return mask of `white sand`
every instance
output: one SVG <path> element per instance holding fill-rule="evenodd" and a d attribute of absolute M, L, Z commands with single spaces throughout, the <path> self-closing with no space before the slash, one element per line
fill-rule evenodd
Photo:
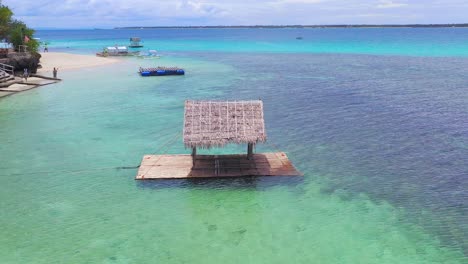
<path fill-rule="evenodd" d="M 37 74 L 52 77 L 54 67 L 58 68 L 58 78 L 60 78 L 60 72 L 70 70 L 82 68 L 93 67 L 105 65 L 115 63 L 120 61 L 114 58 L 107 58 L 99 57 L 92 55 L 81 55 L 65 53 L 53 52 L 46 52 L 41 54 L 42 56 L 40 60 L 40 64 L 42 65 L 42 69 L 38 69 Z"/>

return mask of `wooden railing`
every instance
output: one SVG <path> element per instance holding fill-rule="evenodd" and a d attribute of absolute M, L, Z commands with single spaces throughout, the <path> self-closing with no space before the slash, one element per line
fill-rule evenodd
<path fill-rule="evenodd" d="M 11 75 L 14 75 L 14 67 L 10 65 L 6 64 L 0 63 L 0 70 L 2 70 Z"/>

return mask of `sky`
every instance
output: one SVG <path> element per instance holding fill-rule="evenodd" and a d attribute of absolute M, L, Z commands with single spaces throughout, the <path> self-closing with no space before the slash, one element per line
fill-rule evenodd
<path fill-rule="evenodd" d="M 60 0 L 2 0 L 3 4 L 8 6 L 13 10 L 16 19 L 22 20 L 29 26 L 34 28 L 108 28 L 130 26 L 179 26 L 254 25 L 298 25 L 361 24 L 393 24 L 464 23 L 468 22 L 468 0 L 318 0 L 189 0 Z"/>

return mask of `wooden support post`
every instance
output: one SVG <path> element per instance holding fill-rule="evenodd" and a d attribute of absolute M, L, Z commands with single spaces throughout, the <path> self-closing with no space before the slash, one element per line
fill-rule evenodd
<path fill-rule="evenodd" d="M 252 158 L 254 145 L 253 143 L 248 143 L 247 158 L 248 159 L 250 160 Z"/>
<path fill-rule="evenodd" d="M 195 166 L 196 156 L 197 151 L 196 147 L 192 147 L 192 152 L 191 157 L 192 155 L 192 160 L 193 166 Z"/>

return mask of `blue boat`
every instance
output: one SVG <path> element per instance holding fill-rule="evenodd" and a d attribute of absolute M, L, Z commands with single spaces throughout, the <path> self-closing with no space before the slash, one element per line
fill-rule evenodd
<path fill-rule="evenodd" d="M 182 69 L 177 67 L 166 67 L 146 68 L 142 68 L 140 67 L 139 71 L 140 75 L 144 77 L 153 76 L 158 76 L 177 75 L 184 75 L 185 73 L 186 72 Z"/>

